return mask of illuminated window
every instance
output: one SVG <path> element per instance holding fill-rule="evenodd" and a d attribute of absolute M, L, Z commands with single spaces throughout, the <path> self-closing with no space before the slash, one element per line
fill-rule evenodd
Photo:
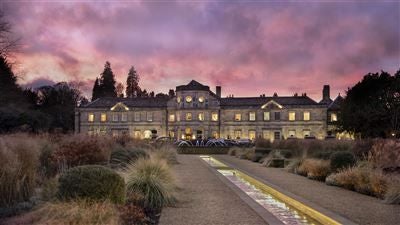
<path fill-rule="evenodd" d="M 107 120 L 107 114 L 105 113 L 101 113 L 101 122 L 106 122 Z"/>
<path fill-rule="evenodd" d="M 186 113 L 186 120 L 188 121 L 192 120 L 192 113 Z"/>
<path fill-rule="evenodd" d="M 198 97 L 200 98 L 198 99 L 200 103 L 203 103 L 204 101 L 204 97 L 200 96 L 202 97 Z"/>
<path fill-rule="evenodd" d="M 289 112 L 289 121 L 295 121 L 295 114 L 296 116 L 295 112 Z"/>
<path fill-rule="evenodd" d="M 121 116 L 121 121 L 127 122 L 126 121 L 128 120 L 128 116 L 126 112 L 124 113 L 122 113 Z"/>
<path fill-rule="evenodd" d="M 174 138 L 175 136 L 175 132 L 173 130 L 169 130 L 168 135 L 169 137 Z"/>
<path fill-rule="evenodd" d="M 144 133 L 144 138 L 146 139 L 150 139 L 152 135 L 151 131 L 149 130 L 145 130 Z"/>
<path fill-rule="evenodd" d="M 303 113 L 303 117 L 304 121 L 309 121 L 310 119 L 310 112 L 307 111 Z"/>
<path fill-rule="evenodd" d="M 276 120 L 280 120 L 280 112 L 275 112 L 274 115 L 274 119 Z"/>
<path fill-rule="evenodd" d="M 234 117 L 234 120 L 237 121 L 241 121 L 241 114 L 240 113 L 236 113 Z"/>
<path fill-rule="evenodd" d="M 89 113 L 88 116 L 88 121 L 90 122 L 94 122 L 94 113 Z"/>
<path fill-rule="evenodd" d="M 256 137 L 256 131 L 254 130 L 249 130 L 249 138 L 250 140 L 254 140 Z"/>
<path fill-rule="evenodd" d="M 265 112 L 263 113 L 264 121 L 269 121 L 270 119 L 270 112 Z"/>
<path fill-rule="evenodd" d="M 212 136 L 214 139 L 218 138 L 218 132 L 216 131 L 212 131 Z"/>
<path fill-rule="evenodd" d="M 202 112 L 201 111 L 198 115 L 198 120 L 200 121 L 204 121 L 204 113 Z"/>
<path fill-rule="evenodd" d="M 141 137 L 141 131 L 139 130 L 135 130 L 134 133 L 134 138 L 136 139 L 140 139 Z"/>
<path fill-rule="evenodd" d="M 140 112 L 135 112 L 134 115 L 134 121 L 137 121 L 135 122 L 140 121 Z"/>
<path fill-rule="evenodd" d="M 175 120 L 175 114 L 169 114 L 169 120 L 170 122 L 174 122 Z"/>
<path fill-rule="evenodd" d="M 242 135 L 242 131 L 240 130 L 235 130 L 234 132 L 234 136 L 236 139 L 240 139 Z"/>
<path fill-rule="evenodd" d="M 185 129 L 185 134 L 192 134 L 192 129 L 188 127 L 186 128 Z"/>
<path fill-rule="evenodd" d="M 118 121 L 118 114 L 117 113 L 113 113 L 113 121 L 116 122 Z"/>
<path fill-rule="evenodd" d="M 310 137 L 311 135 L 311 134 L 310 130 L 303 130 L 303 137 Z"/>
<path fill-rule="evenodd" d="M 151 122 L 152 120 L 153 122 L 153 113 L 151 112 L 147 112 L 147 121 Z"/>
<path fill-rule="evenodd" d="M 190 96 L 186 96 L 185 101 L 186 99 L 187 104 L 188 103 L 192 102 L 192 97 Z"/>
<path fill-rule="evenodd" d="M 249 115 L 249 121 L 255 121 L 256 119 L 256 113 L 254 112 L 250 112 Z"/>
<path fill-rule="evenodd" d="M 289 130 L 289 135 L 288 133 L 289 137 L 295 137 L 296 135 L 296 131 L 294 130 Z"/>
<path fill-rule="evenodd" d="M 177 103 L 180 103 L 181 101 L 181 97 L 177 97 L 176 101 L 177 99 Z"/>
<path fill-rule="evenodd" d="M 179 112 L 178 114 L 177 112 L 176 117 L 177 121 L 179 122 L 181 117 Z"/>
<path fill-rule="evenodd" d="M 214 112 L 213 112 L 211 116 L 212 121 L 218 121 L 218 113 Z"/>
<path fill-rule="evenodd" d="M 335 113 L 331 113 L 331 119 L 330 117 L 331 122 L 336 122 L 337 120 L 337 114 Z"/>

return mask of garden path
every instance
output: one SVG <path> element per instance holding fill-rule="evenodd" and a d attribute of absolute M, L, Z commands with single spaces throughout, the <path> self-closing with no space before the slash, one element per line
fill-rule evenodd
<path fill-rule="evenodd" d="M 264 220 L 244 202 L 227 186 L 223 183 L 197 155 L 178 155 L 178 160 L 180 164 L 174 166 L 174 170 L 179 188 L 178 198 L 180 203 L 175 207 L 168 207 L 163 209 L 160 221 L 160 225 L 221 225 L 252 225 L 265 224 Z"/>
<path fill-rule="evenodd" d="M 316 181 L 294 174 L 289 173 L 280 168 L 270 168 L 262 167 L 261 164 L 252 162 L 248 160 L 239 159 L 228 155 L 216 155 L 215 158 L 247 173 L 253 175 L 281 188 L 286 191 L 309 201 L 317 205 L 340 215 L 359 224 L 367 225 L 368 224 L 377 224 L 396 225 L 400 223 L 400 205 L 391 205 L 383 203 L 380 199 L 361 194 L 341 188 L 327 185 L 321 182 Z"/>

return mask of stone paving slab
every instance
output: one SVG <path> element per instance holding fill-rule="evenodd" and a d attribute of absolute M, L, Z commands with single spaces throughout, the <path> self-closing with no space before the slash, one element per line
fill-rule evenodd
<path fill-rule="evenodd" d="M 218 178 L 197 155 L 178 155 L 178 160 L 180 164 L 174 166 L 177 182 L 180 189 L 178 198 L 180 202 L 175 208 L 164 208 L 160 220 L 160 225 L 252 225 L 265 224 L 264 220 L 254 211 L 231 189 Z"/>
<path fill-rule="evenodd" d="M 327 185 L 321 182 L 311 180 L 298 175 L 289 173 L 280 168 L 270 168 L 262 167 L 260 164 L 226 155 L 213 156 L 221 161 L 229 164 L 249 174 L 260 178 L 291 193 L 307 200 L 319 206 L 338 214 L 343 217 L 360 224 L 366 225 L 371 224 L 376 225 L 380 224 L 391 225 L 396 225 L 400 224 L 400 205 L 391 205 L 383 203 L 380 199 L 361 194 L 341 188 Z"/>

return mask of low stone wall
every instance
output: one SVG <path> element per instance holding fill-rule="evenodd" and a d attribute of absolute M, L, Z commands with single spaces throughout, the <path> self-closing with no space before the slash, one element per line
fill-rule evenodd
<path fill-rule="evenodd" d="M 194 147 L 178 147 L 177 151 L 179 155 L 180 154 L 227 154 L 230 148 L 231 147 L 198 147 L 192 146 Z"/>

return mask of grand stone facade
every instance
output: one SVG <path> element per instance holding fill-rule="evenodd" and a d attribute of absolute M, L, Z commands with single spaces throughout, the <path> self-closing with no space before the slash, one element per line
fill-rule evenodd
<path fill-rule="evenodd" d="M 151 138 L 155 136 L 169 136 L 177 139 L 214 138 L 222 138 L 235 139 L 239 138 L 253 139 L 257 137 L 261 137 L 271 140 L 280 139 L 314 137 L 320 139 L 333 135 L 338 109 L 338 98 L 332 101 L 329 96 L 329 86 L 324 86 L 323 99 L 319 104 L 306 95 L 282 96 L 275 95 L 270 97 L 265 96 L 240 98 L 234 97 L 221 98 L 221 87 L 217 85 L 215 93 L 211 91 L 209 87 L 192 80 L 189 84 L 176 87 L 176 96 L 172 98 L 163 97 L 155 98 L 100 98 L 76 109 L 75 120 L 75 132 L 102 135 L 129 135 L 135 138 Z"/>

